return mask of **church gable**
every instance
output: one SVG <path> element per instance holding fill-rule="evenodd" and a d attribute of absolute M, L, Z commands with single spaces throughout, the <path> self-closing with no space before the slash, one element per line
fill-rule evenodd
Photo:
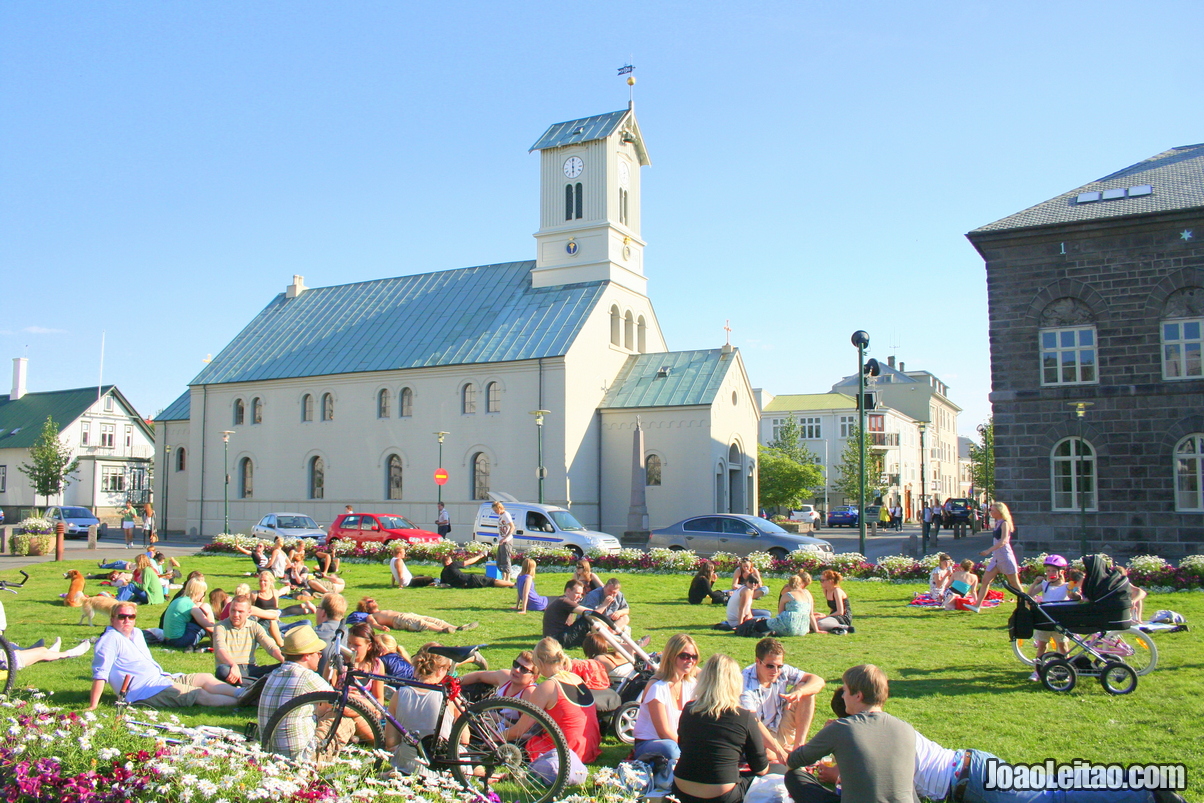
<path fill-rule="evenodd" d="M 736 359 L 736 350 L 712 349 L 704 350 L 639 354 L 630 356 L 599 407 L 606 409 L 665 407 L 711 405 Z"/>

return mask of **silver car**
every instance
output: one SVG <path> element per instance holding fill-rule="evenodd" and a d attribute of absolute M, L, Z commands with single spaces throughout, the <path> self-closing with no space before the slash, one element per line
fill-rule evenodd
<path fill-rule="evenodd" d="M 326 532 L 309 516 L 304 514 L 283 512 L 267 514 L 255 525 L 251 529 L 252 536 L 271 540 L 278 536 L 288 539 L 300 538 L 317 540 L 326 538 Z"/>
<path fill-rule="evenodd" d="M 652 531 L 648 543 L 649 548 L 658 547 L 692 551 L 701 556 L 709 556 L 719 551 L 744 556 L 756 551 L 766 552 L 776 558 L 784 558 L 791 552 L 799 550 L 827 553 L 833 553 L 832 545 L 826 540 L 789 532 L 765 519 L 744 514 L 709 514 L 686 519 L 670 526 Z"/>
<path fill-rule="evenodd" d="M 65 537 L 75 537 L 86 538 L 89 526 L 98 525 L 98 538 L 103 536 L 104 528 L 99 526 L 101 521 L 87 508 L 75 506 L 55 506 L 47 509 L 44 516 L 54 522 L 63 521 L 65 525 Z"/>

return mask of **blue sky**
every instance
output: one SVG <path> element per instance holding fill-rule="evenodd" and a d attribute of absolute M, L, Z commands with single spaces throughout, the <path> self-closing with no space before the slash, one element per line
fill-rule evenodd
<path fill-rule="evenodd" d="M 167 405 L 223 346 L 298 273 L 316 286 L 535 257 L 538 157 L 525 151 L 550 123 L 625 107 L 628 91 L 615 69 L 628 61 L 637 67 L 636 109 L 653 164 L 644 170 L 643 229 L 650 294 L 671 349 L 718 347 L 728 319 L 754 384 L 775 393 L 821 392 L 857 366 L 849 335 L 859 327 L 871 333 L 871 356 L 898 355 L 910 369 L 930 369 L 949 385 L 966 435 L 990 413 L 984 266 L 963 233 L 1174 146 L 1204 141 L 1200 2 L 807 3 L 762 2 L 750 11 L 729 3 L 351 3 L 11 2 L 0 5 L 0 328 L 0 357 L 28 356 L 30 390 L 78 387 L 96 382 L 102 329 L 107 332 L 104 371 L 148 417 Z"/>

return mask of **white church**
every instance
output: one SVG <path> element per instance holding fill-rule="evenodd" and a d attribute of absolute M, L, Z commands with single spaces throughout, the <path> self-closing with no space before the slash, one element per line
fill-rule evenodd
<path fill-rule="evenodd" d="M 223 349 L 156 420 L 156 504 L 168 530 L 211 535 L 221 531 L 227 498 L 230 531 L 246 531 L 268 512 L 306 512 L 325 526 L 349 503 L 358 511 L 398 513 L 432 530 L 439 493 L 452 516 L 453 537 L 465 538 L 479 504 L 495 491 L 536 502 L 542 440 L 545 502 L 569 507 L 585 525 L 619 536 L 632 529 L 633 481 L 645 485 L 647 527 L 656 528 L 702 512 L 757 512 L 756 452 L 759 411 L 738 350 L 731 348 L 669 352 L 647 290 L 640 222 L 641 167 L 651 164 L 632 107 L 552 126 L 533 145 L 540 154 L 540 219 L 535 260 L 436 271 L 331 287 L 307 288 L 299 275 Z M 433 480 L 439 466 L 449 475 L 441 490 Z M 637 424 L 643 432 L 642 455 L 634 447 Z"/>

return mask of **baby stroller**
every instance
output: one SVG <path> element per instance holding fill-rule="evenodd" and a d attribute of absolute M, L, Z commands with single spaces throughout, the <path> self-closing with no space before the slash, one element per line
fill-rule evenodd
<path fill-rule="evenodd" d="M 634 744 L 634 728 L 640 705 L 639 697 L 659 667 L 659 654 L 649 654 L 626 632 L 615 627 L 613 621 L 605 615 L 590 610 L 585 615 L 590 618 L 592 629 L 603 637 L 617 653 L 625 657 L 632 665 L 632 671 L 625 677 L 612 680 L 611 688 L 618 694 L 622 704 L 610 715 L 609 723 L 601 722 L 603 729 L 610 727 L 617 738 L 624 744 Z"/>
<path fill-rule="evenodd" d="M 1076 686 L 1079 677 L 1097 677 L 1106 692 L 1116 695 L 1129 694 L 1137 688 L 1138 672 L 1124 660 L 1124 650 L 1118 648 L 1117 639 L 1107 636 L 1111 632 L 1128 630 L 1133 627 L 1130 583 L 1127 576 L 1117 568 L 1108 565 L 1101 555 L 1089 555 L 1084 559 L 1085 574 L 1081 590 L 1084 602 L 1038 603 L 1021 589 L 1008 587 L 1017 597 L 1017 607 L 1009 621 L 1009 633 L 1013 642 L 1032 638 L 1035 629 L 1052 630 L 1072 643 L 1068 654 L 1046 652 L 1036 666 L 1039 679 L 1045 687 L 1054 691 L 1069 692 Z"/>

